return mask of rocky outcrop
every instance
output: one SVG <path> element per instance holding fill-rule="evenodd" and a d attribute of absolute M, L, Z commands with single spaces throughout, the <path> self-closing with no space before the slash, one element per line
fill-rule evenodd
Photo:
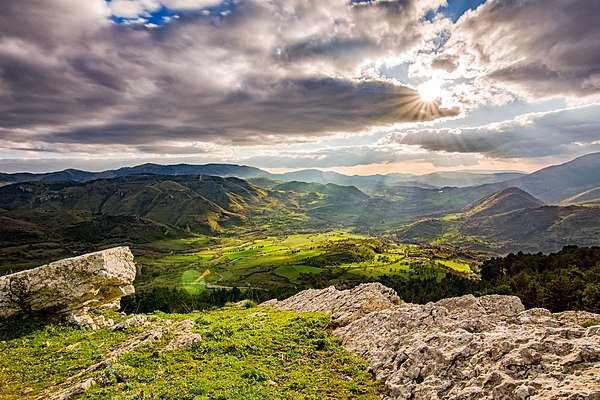
<path fill-rule="evenodd" d="M 519 299 L 511 296 L 486 296 L 478 298 L 470 295 L 424 305 L 404 304 L 371 314 L 335 331 L 335 335 L 342 338 L 344 347 L 354 354 L 367 358 L 378 379 L 384 380 L 391 399 L 540 399 L 561 398 L 600 399 L 600 331 L 593 329 L 587 329 L 569 322 L 564 322 L 547 311 L 540 309 L 525 311 Z"/>
<path fill-rule="evenodd" d="M 110 318 L 106 319 L 103 315 L 95 316 L 97 317 L 92 317 L 88 315 L 80 315 L 78 318 L 79 325 L 94 330 L 105 327 L 112 327 L 115 325 L 114 320 Z"/>
<path fill-rule="evenodd" d="M 84 393 L 97 382 L 93 378 L 89 378 L 85 380 L 72 385 L 54 393 L 44 398 L 44 400 L 62 400 L 69 399 L 76 396 Z"/>
<path fill-rule="evenodd" d="M 340 325 L 345 325 L 371 312 L 389 308 L 400 301 L 395 291 L 378 283 L 360 284 L 351 290 L 338 290 L 333 286 L 322 290 L 314 289 L 305 290 L 285 300 L 277 302 L 271 300 L 260 305 L 269 306 L 277 310 L 293 310 L 299 312 L 323 312 L 331 315 L 336 323 Z"/>
<path fill-rule="evenodd" d="M 125 330 L 132 327 L 143 327 L 151 325 L 146 316 L 142 315 L 135 315 L 113 326 L 111 330 Z"/>
<path fill-rule="evenodd" d="M 333 288 L 305 291 L 285 301 L 276 303 L 274 308 L 301 311 L 324 311 L 332 314 L 342 326 L 333 332 L 341 339 L 343 346 L 352 353 L 367 359 L 377 379 L 385 381 L 390 399 L 600 399 L 600 326 L 584 328 L 581 323 L 588 325 L 600 321 L 600 315 L 582 312 L 572 312 L 553 314 L 544 309 L 525 310 L 518 297 L 493 295 L 476 298 L 471 295 L 447 299 L 425 305 L 407 304 L 393 305 L 395 294 L 391 289 L 371 284 L 348 291 L 338 291 Z M 352 297 L 359 302 L 355 305 L 350 304 Z"/>
<path fill-rule="evenodd" d="M 169 342 L 160 352 L 164 352 L 176 350 L 189 347 L 201 341 L 200 335 L 192 332 L 192 328 L 194 327 L 195 323 L 192 319 L 188 319 L 176 323 L 173 325 L 172 332 L 174 336 Z"/>
<path fill-rule="evenodd" d="M 119 247 L 62 260 L 32 269 L 0 277 L 0 318 L 8 318 L 20 312 L 43 311 L 55 312 L 64 310 L 68 306 L 75 310 L 83 310 L 113 302 L 118 299 L 134 292 L 133 283 L 136 271 L 133 256 L 128 247 Z"/>

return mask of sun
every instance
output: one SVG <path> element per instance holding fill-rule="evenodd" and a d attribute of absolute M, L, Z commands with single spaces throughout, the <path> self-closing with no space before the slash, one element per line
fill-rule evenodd
<path fill-rule="evenodd" d="M 432 102 L 442 98 L 446 92 L 440 87 L 444 82 L 436 79 L 432 79 L 424 83 L 423 83 L 416 88 L 422 101 L 427 102 Z"/>

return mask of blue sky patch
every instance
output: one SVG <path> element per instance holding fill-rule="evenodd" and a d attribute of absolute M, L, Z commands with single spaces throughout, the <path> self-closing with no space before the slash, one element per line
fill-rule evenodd
<path fill-rule="evenodd" d="M 486 0 L 448 0 L 448 7 L 442 7 L 436 12 L 431 11 L 427 14 L 425 18 L 430 21 L 434 18 L 437 13 L 440 13 L 456 22 L 463 14 L 469 10 L 474 10 L 480 5 L 486 2 Z"/>
<path fill-rule="evenodd" d="M 200 8 L 195 10 L 185 9 L 187 10 L 181 10 L 167 7 L 163 5 L 159 8 L 155 10 L 149 10 L 135 17 L 124 17 L 114 14 L 109 18 L 118 25 L 141 24 L 152 27 L 159 27 L 175 18 L 201 14 L 215 18 L 219 18 L 232 12 L 235 7 L 239 2 L 239 0 L 225 0 L 216 6 Z M 104 0 L 109 4 L 113 0 Z"/>
<path fill-rule="evenodd" d="M 173 18 L 177 18 L 179 13 L 163 6 L 157 10 L 140 15 L 136 18 L 126 18 L 113 15 L 109 18 L 114 22 L 120 25 L 126 25 L 132 23 L 138 23 L 149 24 L 157 26 L 162 26 Z"/>

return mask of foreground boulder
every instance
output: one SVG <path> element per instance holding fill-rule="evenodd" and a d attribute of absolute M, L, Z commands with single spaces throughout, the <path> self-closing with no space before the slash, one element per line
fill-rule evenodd
<path fill-rule="evenodd" d="M 110 303 L 134 292 L 133 283 L 136 271 L 133 256 L 128 247 L 119 247 L 62 260 L 32 269 L 0 277 L 0 318 L 8 318 L 21 312 L 42 311 L 54 312 L 63 311 L 68 306 L 75 310 L 84 310 L 88 308 L 100 306 Z"/>
<path fill-rule="evenodd" d="M 341 291 L 332 286 L 322 290 L 314 289 L 305 290 L 283 301 L 271 301 L 261 304 L 265 306 L 270 306 L 277 310 L 291 310 L 299 312 L 323 312 L 331 315 L 338 325 L 345 325 L 372 312 L 387 309 L 400 301 L 395 291 L 379 283 L 360 284 L 353 289 Z"/>
<path fill-rule="evenodd" d="M 600 399 L 600 326 L 581 327 L 600 323 L 600 315 L 583 312 L 551 313 L 545 309 L 525 310 L 518 297 L 493 295 L 480 297 L 470 295 L 447 299 L 425 305 L 407 304 L 393 305 L 395 293 L 384 286 L 370 284 L 347 291 L 338 291 L 333 288 L 305 291 L 285 301 L 273 303 L 275 308 L 303 311 L 324 311 L 338 317 L 338 323 L 343 326 L 335 330 L 333 334 L 342 339 L 342 345 L 353 354 L 367 359 L 378 380 L 384 381 L 391 399 Z M 387 299 L 388 306 L 372 312 L 368 310 L 385 306 L 386 302 L 377 300 L 370 304 L 368 299 Z M 351 298 L 357 299 L 357 304 L 351 304 Z M 353 294 L 363 294 L 353 298 Z"/>

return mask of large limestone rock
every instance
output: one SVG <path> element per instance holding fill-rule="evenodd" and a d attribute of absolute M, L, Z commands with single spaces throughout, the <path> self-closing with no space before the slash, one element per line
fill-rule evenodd
<path fill-rule="evenodd" d="M 351 290 L 338 290 L 333 286 L 322 290 L 314 289 L 305 290 L 289 298 L 279 302 L 271 300 L 260 305 L 269 306 L 277 310 L 293 310 L 299 312 L 322 312 L 331 314 L 337 324 L 345 325 L 371 312 L 390 308 L 400 300 L 394 290 L 386 287 L 379 283 L 360 284 Z"/>
<path fill-rule="evenodd" d="M 51 312 L 64 310 L 68 306 L 75 310 L 80 310 L 110 303 L 134 292 L 133 283 L 136 271 L 133 256 L 128 247 L 119 247 L 62 260 L 32 269 L 5 276 L 0 277 L 0 318 L 8 318 L 20 312 L 38 311 L 47 310 Z"/>
<path fill-rule="evenodd" d="M 468 295 L 425 305 L 405 304 L 369 314 L 333 332 L 342 339 L 344 347 L 354 354 L 367 358 L 378 379 L 385 381 L 391 399 L 600 399 L 600 331 L 599 327 L 584 328 L 571 321 L 583 319 L 600 321 L 600 315 L 585 313 L 579 318 L 572 311 L 569 316 L 552 314 L 546 309 L 525 310 L 519 299 L 511 296 L 486 296 L 478 298 Z"/>
<path fill-rule="evenodd" d="M 383 380 L 389 391 L 387 399 L 447 399 L 451 400 L 482 399 L 488 400 L 503 399 L 600 399 L 600 326 L 585 328 L 581 326 L 600 322 L 600 315 L 584 312 L 568 312 L 553 314 L 544 308 L 526 310 L 518 297 L 493 295 L 480 297 L 468 295 L 422 305 L 404 303 L 399 305 L 394 291 L 379 284 L 360 285 L 352 290 L 339 291 L 332 287 L 321 290 L 306 290 L 284 301 L 270 301 L 263 304 L 277 309 L 311 312 L 317 311 L 331 313 L 341 327 L 333 332 L 342 339 L 343 346 L 353 354 L 367 359 L 378 380 Z"/>

